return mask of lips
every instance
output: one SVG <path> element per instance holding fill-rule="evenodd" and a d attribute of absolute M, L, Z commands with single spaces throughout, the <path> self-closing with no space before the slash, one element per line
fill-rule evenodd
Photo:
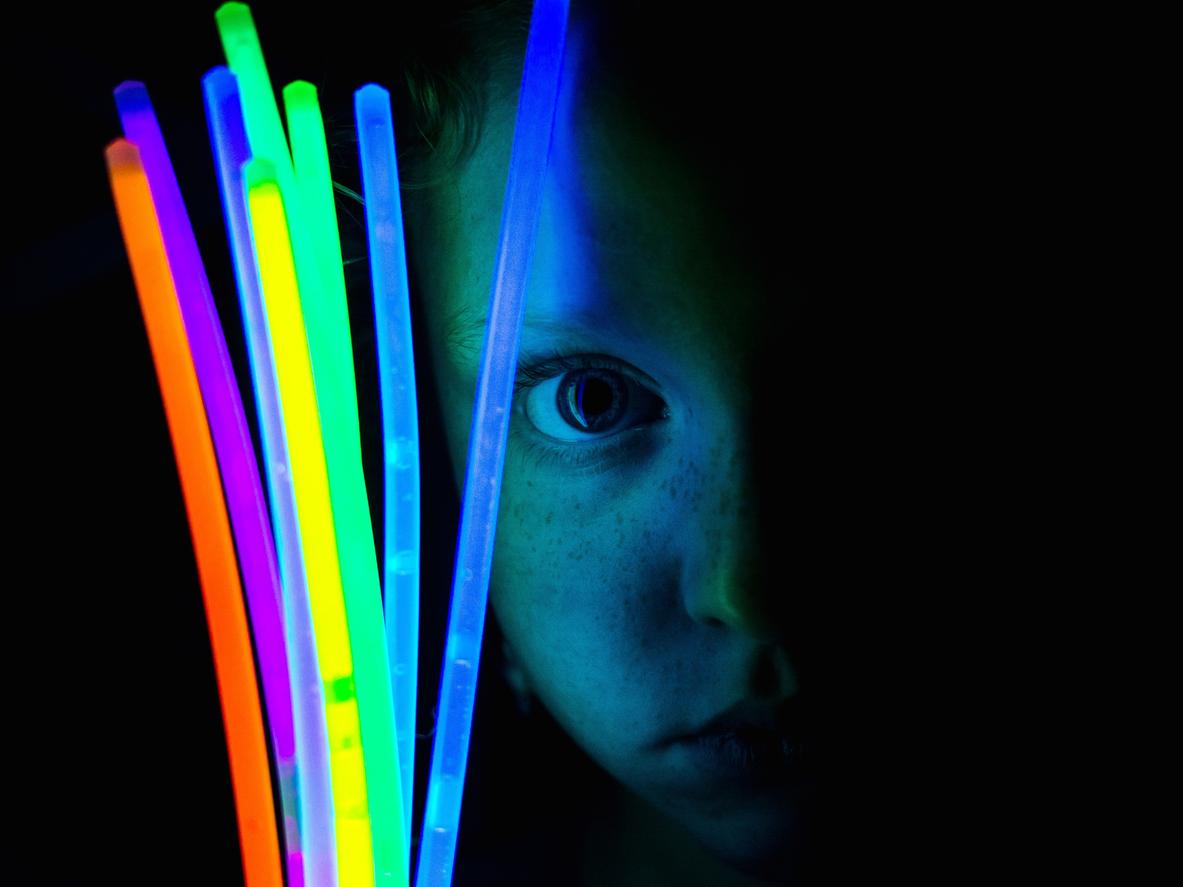
<path fill-rule="evenodd" d="M 792 728 L 799 727 L 800 718 L 792 718 L 790 709 L 795 707 L 792 699 L 774 703 L 752 700 L 741 701 L 721 712 L 691 731 L 674 737 L 674 741 L 730 734 L 753 735 L 788 735 Z"/>
<path fill-rule="evenodd" d="M 667 744 L 689 748 L 706 755 L 718 763 L 735 768 L 747 769 L 759 763 L 779 767 L 804 764 L 806 747 L 804 709 L 798 696 L 776 702 L 757 700 L 744 700 L 720 712 L 690 731 L 673 736 Z"/>
<path fill-rule="evenodd" d="M 745 797 L 750 800 L 758 795 L 767 799 L 807 785 L 811 778 L 812 766 L 805 753 L 803 709 L 800 695 L 780 700 L 748 699 L 732 705 L 686 731 L 672 735 L 658 746 L 668 755 L 673 782 L 679 791 L 696 798 L 719 800 L 728 796 L 738 803 Z"/>

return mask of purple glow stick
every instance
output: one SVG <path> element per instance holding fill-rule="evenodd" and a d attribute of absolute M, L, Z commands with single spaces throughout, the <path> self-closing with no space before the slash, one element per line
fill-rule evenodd
<path fill-rule="evenodd" d="M 139 148 L 160 226 L 217 454 L 242 573 L 255 648 L 261 674 L 271 741 L 280 771 L 281 801 L 284 818 L 297 816 L 296 799 L 291 794 L 292 780 L 284 777 L 296 765 L 290 679 L 283 627 L 280 581 L 270 521 L 239 390 L 202 260 L 168 153 L 144 83 L 125 80 L 114 93 L 125 136 Z M 289 883 L 301 883 L 303 874 L 298 847 L 287 847 Z"/>

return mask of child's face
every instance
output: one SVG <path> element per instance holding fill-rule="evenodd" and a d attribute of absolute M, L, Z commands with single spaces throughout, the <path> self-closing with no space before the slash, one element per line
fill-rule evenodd
<path fill-rule="evenodd" d="M 772 732 L 702 743 L 685 738 L 734 705 L 749 702 L 763 716 L 782 716 L 800 690 L 775 595 L 793 594 L 773 573 L 766 517 L 784 491 L 763 460 L 779 453 L 792 428 L 776 427 L 778 329 L 770 329 L 764 305 L 791 293 L 768 294 L 741 223 L 726 214 L 709 178 L 645 131 L 628 109 L 569 73 L 578 46 L 571 46 L 520 343 L 525 385 L 515 393 L 496 540 L 490 603 L 533 690 L 568 733 L 606 770 L 679 821 L 718 854 L 752 870 L 772 871 L 794 839 L 804 787 Z M 516 102 L 516 87 L 491 104 L 479 148 L 454 183 L 408 206 L 432 351 L 454 467 L 461 480 L 499 226 Z"/>

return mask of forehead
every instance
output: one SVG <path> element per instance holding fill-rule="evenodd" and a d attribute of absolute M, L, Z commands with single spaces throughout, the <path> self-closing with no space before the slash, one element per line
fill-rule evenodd
<path fill-rule="evenodd" d="M 770 195 L 763 205 L 752 197 L 757 153 L 734 143 L 726 150 L 713 150 L 718 134 L 704 135 L 727 109 L 703 102 L 698 114 L 702 139 L 694 136 L 696 120 L 658 100 L 669 73 L 645 65 L 642 78 L 633 77 L 638 67 L 608 51 L 591 29 L 575 25 L 568 46 L 527 306 L 527 324 L 567 320 L 626 339 L 662 337 L 668 349 L 682 348 L 701 361 L 714 351 L 719 358 L 751 350 L 761 330 L 769 293 L 770 261 L 762 242 L 781 209 Z M 449 184 L 432 193 L 417 216 L 427 255 L 420 274 L 431 279 L 427 310 L 432 328 L 449 333 L 480 325 L 486 308 L 496 253 L 516 105 L 516 71 L 491 91 L 479 145 Z"/>

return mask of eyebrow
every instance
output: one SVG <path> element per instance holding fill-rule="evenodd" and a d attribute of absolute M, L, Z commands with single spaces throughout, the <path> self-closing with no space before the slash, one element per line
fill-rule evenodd
<path fill-rule="evenodd" d="M 523 337 L 520 343 L 514 388 L 516 393 L 522 386 L 526 368 L 547 362 L 558 356 L 584 351 L 600 353 L 604 351 L 604 337 L 629 338 L 617 321 L 592 312 L 582 311 L 563 316 L 527 313 L 523 320 Z M 448 316 L 444 326 L 445 354 L 460 376 L 471 380 L 477 376 L 486 320 L 483 312 L 464 307 Z M 632 370 L 657 390 L 663 387 L 653 376 L 634 365 Z M 553 338 L 544 344 L 530 343 L 528 333 L 548 335 Z M 618 348 L 609 346 L 606 351 L 613 352 Z"/>
<path fill-rule="evenodd" d="M 587 335 L 588 330 L 605 331 L 611 334 L 619 334 L 619 328 L 614 322 L 601 315 L 585 312 L 578 312 L 566 317 L 532 313 L 527 310 L 522 326 L 534 332 L 548 333 L 568 338 L 574 335 Z M 466 353 L 478 353 L 482 345 L 487 319 L 483 312 L 464 307 L 450 315 L 444 322 L 443 331 L 444 342 L 451 350 Z"/>

